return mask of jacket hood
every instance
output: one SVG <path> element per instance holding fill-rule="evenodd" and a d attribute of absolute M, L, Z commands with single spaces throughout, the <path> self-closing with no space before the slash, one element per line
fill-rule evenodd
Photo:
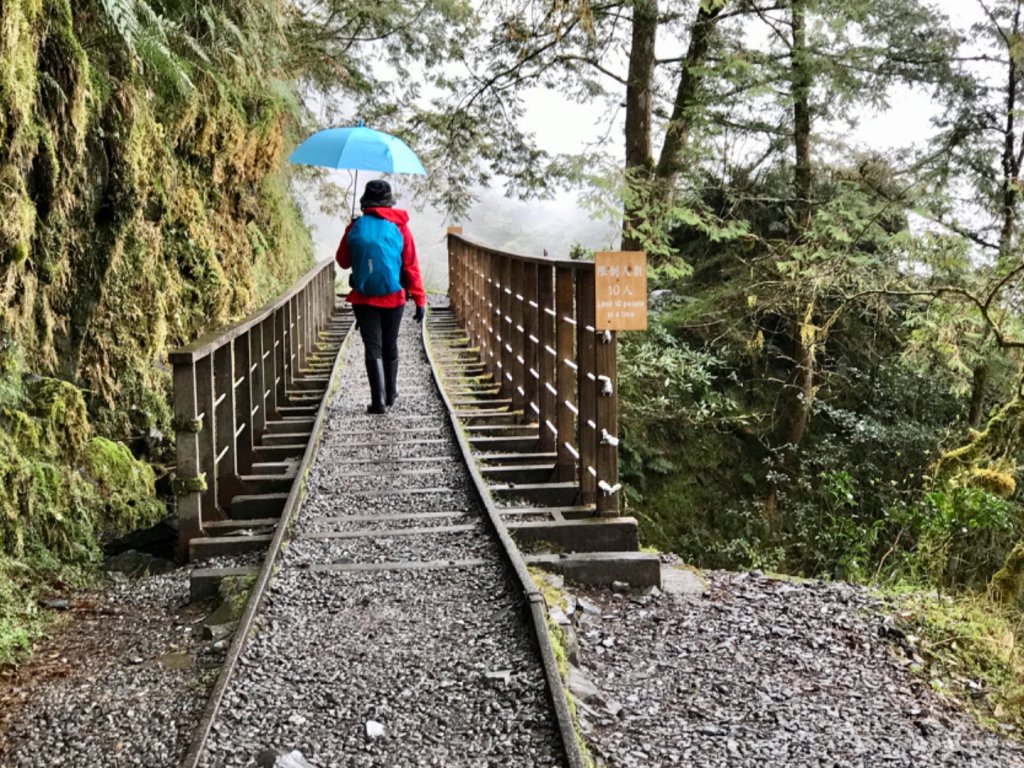
<path fill-rule="evenodd" d="M 369 214 L 377 216 L 398 225 L 406 225 L 409 220 L 409 215 L 406 210 L 389 207 L 372 207 L 364 210 L 364 214 Z"/>

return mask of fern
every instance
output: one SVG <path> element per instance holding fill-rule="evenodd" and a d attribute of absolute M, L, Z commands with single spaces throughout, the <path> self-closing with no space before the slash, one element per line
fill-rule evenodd
<path fill-rule="evenodd" d="M 133 57 L 138 57 L 138 42 L 142 34 L 141 25 L 136 10 L 136 0 L 99 0 L 109 21 L 124 42 Z"/>
<path fill-rule="evenodd" d="M 184 96 L 193 91 L 194 87 L 183 61 L 171 50 L 170 37 L 188 37 L 177 25 L 157 12 L 144 0 L 99 0 L 111 25 L 122 40 L 136 63 L 144 73 L 153 72 Z"/>

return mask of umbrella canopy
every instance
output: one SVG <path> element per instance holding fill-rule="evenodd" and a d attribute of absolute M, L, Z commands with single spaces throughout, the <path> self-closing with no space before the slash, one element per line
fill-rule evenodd
<path fill-rule="evenodd" d="M 359 125 L 354 127 L 333 128 L 320 131 L 303 142 L 290 156 L 291 163 L 347 170 L 359 170 L 426 175 L 424 167 L 414 152 L 402 141 L 394 136 Z"/>

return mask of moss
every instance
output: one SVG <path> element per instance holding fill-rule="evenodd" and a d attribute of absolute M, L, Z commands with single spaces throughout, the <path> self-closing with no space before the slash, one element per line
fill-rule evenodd
<path fill-rule="evenodd" d="M 35 27 L 42 9 L 42 0 L 7 0 L 0 12 L 0 49 L 3 53 L 0 59 L 0 105 L 3 109 L 8 135 L 17 135 L 18 129 L 30 122 L 34 108 L 38 73 L 36 65 L 38 42 Z"/>
<path fill-rule="evenodd" d="M 8 265 L 16 266 L 26 261 L 30 253 L 31 242 L 36 226 L 36 209 L 29 197 L 23 181 L 9 172 L 5 174 L 0 168 L 0 207 L 5 212 L 0 222 L 0 261 Z"/>
<path fill-rule="evenodd" d="M 1012 474 L 992 469 L 977 468 L 970 471 L 967 478 L 967 483 L 972 487 L 978 488 L 1002 499 L 1010 498 L 1016 492 L 1017 486 L 1015 478 Z"/>
<path fill-rule="evenodd" d="M 933 468 L 932 477 L 936 487 L 951 487 L 978 479 L 978 470 L 991 473 L 983 477 L 990 479 L 997 474 L 1012 474 L 1016 466 L 1016 458 L 1024 444 L 1024 397 L 1018 395 L 995 413 L 990 419 L 984 431 L 972 434 L 966 444 L 941 456 Z M 1004 479 L 998 483 L 1001 488 L 1007 486 Z"/>
<path fill-rule="evenodd" d="M 1019 734 L 1024 726 L 1024 660 L 1017 651 L 1017 636 L 1020 624 L 1019 615 L 982 596 L 965 595 L 953 599 L 915 591 L 905 594 L 889 595 L 899 627 L 904 635 L 904 645 L 910 645 L 923 663 L 914 668 L 929 681 L 932 687 L 970 712 L 984 725 L 995 728 L 1002 724 L 1012 726 Z"/>
<path fill-rule="evenodd" d="M 76 457 L 92 434 L 84 399 L 80 390 L 68 382 L 50 378 L 40 378 L 28 386 L 28 395 L 30 402 L 29 411 L 40 426 L 45 451 L 53 456 Z"/>
<path fill-rule="evenodd" d="M 155 496 L 155 476 L 153 468 L 148 464 L 135 459 L 126 446 L 101 437 L 96 437 L 88 442 L 82 452 L 83 473 L 92 484 L 99 499 L 103 500 L 103 510 L 97 517 L 101 535 L 115 537 L 131 530 L 153 524 L 165 514 L 165 507 Z"/>
<path fill-rule="evenodd" d="M 19 379 L 16 354 L 0 359 L 0 393 L 7 406 L 0 408 L 0 579 L 5 585 L 0 591 L 0 664 L 10 660 L 25 650 L 46 624 L 35 608 L 35 598 L 57 580 L 64 585 L 84 582 L 100 557 L 100 544 L 103 536 L 114 535 L 151 522 L 163 514 L 163 505 L 155 498 L 153 469 L 135 459 L 124 445 L 93 436 L 81 392 L 69 383 L 53 379 L 39 379 L 19 390 Z"/>
<path fill-rule="evenodd" d="M 1007 557 L 1004 564 L 993 576 L 990 582 L 990 592 L 994 599 L 1002 603 L 1020 605 L 1024 602 L 1024 540 L 1016 544 Z"/>
<path fill-rule="evenodd" d="M 23 411 L 4 409 L 2 416 L 2 422 L 12 439 L 18 451 L 22 453 L 40 452 L 42 448 L 42 433 L 35 419 Z"/>
<path fill-rule="evenodd" d="M 587 744 L 579 725 L 575 702 L 568 688 L 570 669 L 565 633 L 562 627 L 551 620 L 547 610 L 545 614 L 548 634 L 561 678 L 564 684 L 567 703 L 573 723 L 574 731 L 585 765 L 589 768 L 595 765 Z M 568 608 L 568 602 L 564 593 L 553 585 L 549 575 L 541 569 L 530 567 L 529 571 L 534 584 L 541 593 L 547 608 L 556 607 L 564 611 Z"/>
<path fill-rule="evenodd" d="M 256 581 L 256 576 L 238 576 L 224 578 L 219 584 L 219 594 L 230 621 L 237 621 L 243 614 Z"/>

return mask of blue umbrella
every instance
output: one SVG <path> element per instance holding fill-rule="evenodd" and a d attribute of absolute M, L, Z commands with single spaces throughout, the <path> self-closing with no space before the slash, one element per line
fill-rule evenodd
<path fill-rule="evenodd" d="M 291 163 L 338 169 L 356 170 L 355 183 L 357 187 L 359 170 L 426 175 L 424 167 L 414 152 L 401 140 L 391 135 L 365 127 L 361 122 L 358 126 L 326 129 L 318 132 L 307 139 L 289 157 Z M 355 202 L 353 195 L 353 215 Z"/>

